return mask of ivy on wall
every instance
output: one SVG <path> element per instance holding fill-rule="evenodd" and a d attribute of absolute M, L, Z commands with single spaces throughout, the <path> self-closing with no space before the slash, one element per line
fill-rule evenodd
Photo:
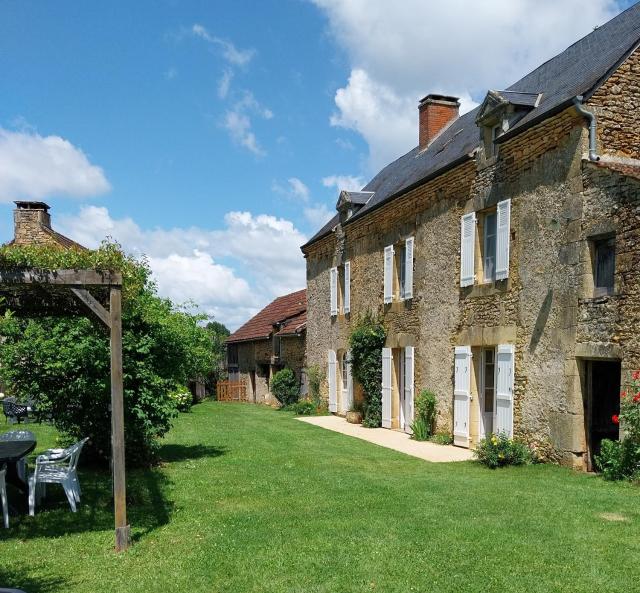
<path fill-rule="evenodd" d="M 378 317 L 369 313 L 359 319 L 349 339 L 351 355 L 352 374 L 354 378 L 362 387 L 364 395 L 364 413 L 363 426 L 370 427 L 381 427 L 382 389 L 382 351 L 386 338 L 386 331 L 381 321 Z"/>

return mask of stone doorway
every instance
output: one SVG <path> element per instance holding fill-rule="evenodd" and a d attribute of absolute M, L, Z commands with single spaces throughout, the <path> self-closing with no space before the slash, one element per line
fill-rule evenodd
<path fill-rule="evenodd" d="M 585 380 L 583 393 L 585 409 L 585 431 L 587 450 L 587 467 L 589 471 L 595 471 L 594 457 L 600 452 L 602 439 L 618 440 L 619 436 L 619 426 L 613 422 L 612 417 L 619 414 L 620 406 L 621 364 L 619 360 L 585 360 Z"/>

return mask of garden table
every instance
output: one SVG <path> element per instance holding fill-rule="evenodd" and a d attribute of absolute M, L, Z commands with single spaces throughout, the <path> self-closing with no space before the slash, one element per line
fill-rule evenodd
<path fill-rule="evenodd" d="M 15 441 L 0 441 L 0 466 L 7 464 L 6 482 L 14 485 L 23 492 L 28 492 L 28 484 L 19 477 L 17 470 L 17 463 L 35 449 L 36 445 L 36 440 L 17 440 Z"/>

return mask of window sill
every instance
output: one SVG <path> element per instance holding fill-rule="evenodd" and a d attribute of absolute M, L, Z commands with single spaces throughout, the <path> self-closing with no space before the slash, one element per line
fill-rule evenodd
<path fill-rule="evenodd" d="M 462 298 L 473 298 L 484 297 L 508 292 L 510 288 L 510 283 L 508 278 L 504 280 L 498 280 L 493 282 L 478 284 L 471 286 L 460 288 Z"/>

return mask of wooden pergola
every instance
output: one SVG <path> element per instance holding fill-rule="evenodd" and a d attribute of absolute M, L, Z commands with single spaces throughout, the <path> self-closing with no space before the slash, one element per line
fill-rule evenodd
<path fill-rule="evenodd" d="M 130 527 L 127 522 L 126 500 L 123 388 L 122 352 L 122 277 L 120 273 L 92 270 L 48 270 L 30 269 L 22 270 L 0 269 L 0 294 L 4 299 L 3 307 L 18 315 L 29 316 L 63 316 L 86 315 L 93 317 L 110 331 L 112 451 L 114 509 L 115 521 L 115 550 L 120 551 L 127 549 L 130 543 Z"/>

